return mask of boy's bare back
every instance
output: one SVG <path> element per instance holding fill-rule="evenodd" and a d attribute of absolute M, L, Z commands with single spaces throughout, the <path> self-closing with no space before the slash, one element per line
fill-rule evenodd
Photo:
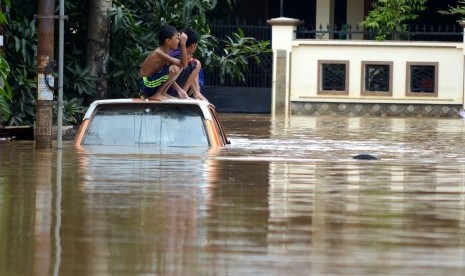
<path fill-rule="evenodd" d="M 176 49 L 180 43 L 181 49 L 185 52 L 185 43 L 187 39 L 187 34 L 181 33 L 171 39 L 167 40 L 164 44 L 156 48 L 144 61 L 141 66 L 139 73 L 139 77 L 147 77 L 152 75 L 160 71 L 166 65 L 173 64 L 182 67 L 186 66 L 187 62 L 187 58 L 185 54 L 181 59 L 174 58 L 169 55 L 169 51 Z"/>
<path fill-rule="evenodd" d="M 138 84 L 140 89 L 144 94 L 144 98 L 152 100 L 161 100 L 171 98 L 166 93 L 168 89 L 177 78 L 181 69 L 187 65 L 186 43 L 187 35 L 183 33 L 179 33 L 175 27 L 170 25 L 165 25 L 160 28 L 158 35 L 159 46 L 152 51 L 146 58 L 142 64 L 139 73 L 139 77 Z M 169 56 L 169 52 L 178 48 L 178 46 L 181 50 L 181 55 L 180 59 Z M 178 90 L 179 93 L 182 97 L 183 93 L 187 95 L 183 90 Z"/>
<path fill-rule="evenodd" d="M 163 55 L 160 55 L 160 47 L 158 47 L 145 59 L 141 66 L 141 68 L 139 72 L 140 77 L 149 76 L 153 75 L 155 73 L 160 71 L 168 62 L 167 60 L 163 58 Z"/>

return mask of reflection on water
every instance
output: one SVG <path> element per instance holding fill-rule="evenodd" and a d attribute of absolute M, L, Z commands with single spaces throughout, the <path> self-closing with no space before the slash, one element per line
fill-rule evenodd
<path fill-rule="evenodd" d="M 2 142 L 0 146 L 0 275 L 105 275 L 109 274 L 190 275 L 284 275 L 462 275 L 465 268 L 465 154 L 463 150 L 465 121 L 458 119 L 418 119 L 313 117 L 271 118 L 267 115 L 236 115 L 222 114 L 232 144 L 216 153 L 203 148 L 190 151 L 162 152 L 140 149 L 131 155 L 126 148 L 75 150 L 71 143 L 65 143 L 63 151 L 36 152 L 31 142 Z M 377 156 L 380 160 L 353 160 L 354 155 L 365 153 Z"/>

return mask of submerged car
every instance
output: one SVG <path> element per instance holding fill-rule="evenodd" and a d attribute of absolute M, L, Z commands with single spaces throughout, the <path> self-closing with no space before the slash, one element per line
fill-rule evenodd
<path fill-rule="evenodd" d="M 86 113 L 75 138 L 75 145 L 79 147 L 96 146 L 139 146 L 172 147 L 206 147 L 213 148 L 222 147 L 229 143 L 220 120 L 213 105 L 205 101 L 187 99 L 172 99 L 160 101 L 148 101 L 140 99 L 116 99 L 112 100 L 99 100 L 92 103 Z"/>

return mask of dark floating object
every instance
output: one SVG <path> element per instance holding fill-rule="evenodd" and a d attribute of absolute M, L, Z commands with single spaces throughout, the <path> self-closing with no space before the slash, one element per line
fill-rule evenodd
<path fill-rule="evenodd" d="M 353 159 L 364 160 L 378 160 L 380 159 L 372 155 L 368 154 L 360 154 L 352 157 Z"/>

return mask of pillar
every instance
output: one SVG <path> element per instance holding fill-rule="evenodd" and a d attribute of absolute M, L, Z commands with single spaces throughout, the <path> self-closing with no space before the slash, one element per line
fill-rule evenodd
<path fill-rule="evenodd" d="M 317 0 L 316 7 L 316 26 L 317 30 L 319 30 L 320 23 L 323 28 L 322 31 L 326 31 L 327 26 L 329 26 L 329 28 L 332 28 L 334 24 L 334 0 Z M 323 39 L 327 39 L 332 38 L 327 34 L 321 34 L 321 37 L 318 36 L 318 38 Z"/>
<path fill-rule="evenodd" d="M 365 0 L 348 0 L 347 5 L 347 24 L 351 25 L 352 29 L 352 31 L 356 31 L 356 27 L 364 20 L 365 14 Z M 363 39 L 363 34 L 353 34 L 351 39 Z"/>
<path fill-rule="evenodd" d="M 463 21 L 459 21 L 459 23 L 463 30 L 463 56 L 464 56 L 463 60 L 463 64 L 462 69 L 464 78 L 463 82 L 464 80 L 462 91 L 463 89 L 462 98 L 462 108 L 465 109 L 465 20 L 461 20 Z"/>
<path fill-rule="evenodd" d="M 290 112 L 290 63 L 290 57 L 292 49 L 292 43 L 296 36 L 296 28 L 301 22 L 300 20 L 289 18 L 281 17 L 266 21 L 272 26 L 272 39 L 273 61 L 272 102 L 271 110 L 273 115 L 288 115 Z"/>

